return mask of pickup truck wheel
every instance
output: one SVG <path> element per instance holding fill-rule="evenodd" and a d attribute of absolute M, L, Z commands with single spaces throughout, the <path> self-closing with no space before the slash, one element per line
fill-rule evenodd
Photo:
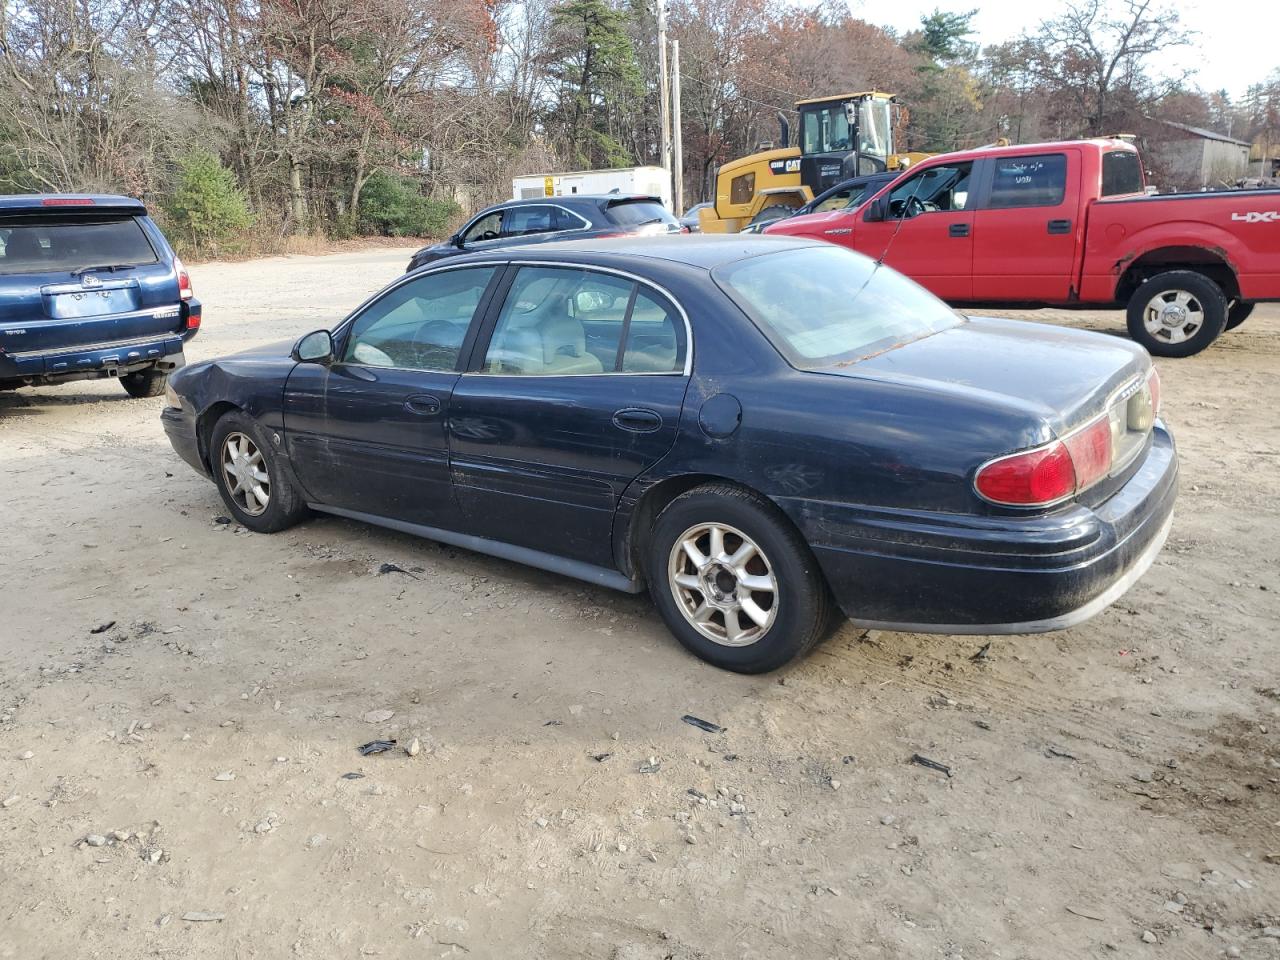
<path fill-rule="evenodd" d="M 751 674 L 769 672 L 806 653 L 831 630 L 836 609 L 814 556 L 793 526 L 771 503 L 743 489 L 727 484 L 712 484 L 695 488 L 675 499 L 660 513 L 646 546 L 647 573 L 651 596 L 668 628 L 689 651 L 722 669 Z"/>
<path fill-rule="evenodd" d="M 1194 355 L 1207 347 L 1222 333 L 1227 321 L 1228 301 L 1221 288 L 1210 279 L 1194 271 L 1176 270 L 1159 274 L 1139 286 L 1130 299 L 1127 310 L 1127 324 L 1130 336 L 1154 355 L 1179 358 Z"/>
<path fill-rule="evenodd" d="M 1252 314 L 1255 304 L 1237 300 L 1232 302 L 1228 311 L 1227 319 L 1224 330 L 1231 330 L 1241 325 Z"/>
<path fill-rule="evenodd" d="M 263 430 L 254 419 L 239 411 L 233 411 L 224 415 L 214 426 L 211 436 L 209 454 L 213 475 L 222 499 L 238 523 L 256 532 L 273 533 L 294 525 L 309 512 L 303 498 L 280 463 Z"/>
<path fill-rule="evenodd" d="M 167 378 L 167 373 L 151 368 L 124 374 L 119 378 L 121 384 L 130 397 L 141 399 L 157 397 L 163 394 Z"/>

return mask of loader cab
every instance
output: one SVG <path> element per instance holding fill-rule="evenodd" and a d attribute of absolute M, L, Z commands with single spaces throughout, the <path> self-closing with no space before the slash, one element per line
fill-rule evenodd
<path fill-rule="evenodd" d="M 800 181 L 815 195 L 841 181 L 856 176 L 874 174 L 887 170 L 894 152 L 892 124 L 893 97 L 875 92 L 863 92 L 797 102 L 796 107 L 799 115 Z"/>

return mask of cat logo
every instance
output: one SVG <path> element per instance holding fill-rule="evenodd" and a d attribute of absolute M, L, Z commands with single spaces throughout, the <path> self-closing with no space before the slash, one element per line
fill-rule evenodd
<path fill-rule="evenodd" d="M 1280 222 L 1280 211 L 1270 210 L 1272 211 L 1251 211 L 1244 213 L 1232 213 L 1231 220 L 1248 223 L 1267 223 Z"/>

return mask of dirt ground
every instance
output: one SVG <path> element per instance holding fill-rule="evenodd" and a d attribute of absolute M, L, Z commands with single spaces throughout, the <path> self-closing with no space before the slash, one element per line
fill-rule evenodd
<path fill-rule="evenodd" d="M 0 958 L 434 958 L 907 958 L 1280 957 L 1280 694 L 1275 642 L 1280 616 L 1280 307 L 1267 307 L 1198 358 L 1161 362 L 1166 415 L 1180 443 L 1184 480 L 1171 541 L 1145 579 L 1112 609 L 1068 633 L 997 639 L 978 660 L 979 640 L 845 630 L 785 673 L 751 679 L 719 672 L 684 654 L 643 599 L 350 522 L 320 518 L 278 536 L 257 536 L 215 521 L 226 512 L 213 487 L 172 454 L 158 421 L 161 401 L 132 401 L 112 382 L 0 393 Z M 207 321 L 189 356 L 201 359 L 328 325 L 402 269 L 408 250 L 200 265 L 192 272 Z M 356 745 L 383 735 L 421 742 L 421 753 L 358 756 Z M 1118 333 L 1118 313 L 1028 314 Z M 712 735 L 681 721 L 688 713 L 726 727 Z M 908 761 L 917 753 L 951 767 L 951 777 Z"/>

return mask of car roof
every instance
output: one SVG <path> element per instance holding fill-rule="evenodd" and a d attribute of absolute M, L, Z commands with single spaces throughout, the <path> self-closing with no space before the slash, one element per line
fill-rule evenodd
<path fill-rule="evenodd" d="M 754 234 L 668 234 L 658 235 L 555 241 L 477 254 L 475 260 L 540 260 L 606 264 L 612 261 L 640 258 L 694 266 L 708 271 L 727 263 L 793 248 L 826 245 L 822 240 Z"/>
<path fill-rule="evenodd" d="M 0 196 L 0 212 L 87 212 L 91 210 L 108 210 L 112 212 L 127 212 L 143 216 L 146 212 L 144 204 L 139 199 L 118 195 L 96 194 L 57 194 L 48 193 Z"/>
<path fill-rule="evenodd" d="M 603 202 L 614 201 L 637 202 L 648 201 L 662 203 L 660 198 L 644 194 L 612 194 L 575 194 L 563 196 L 555 196 L 533 197 L 509 200 L 493 205 L 485 210 L 503 209 L 528 205 L 545 204 L 571 205 L 575 203 L 583 203 L 597 207 Z"/>

